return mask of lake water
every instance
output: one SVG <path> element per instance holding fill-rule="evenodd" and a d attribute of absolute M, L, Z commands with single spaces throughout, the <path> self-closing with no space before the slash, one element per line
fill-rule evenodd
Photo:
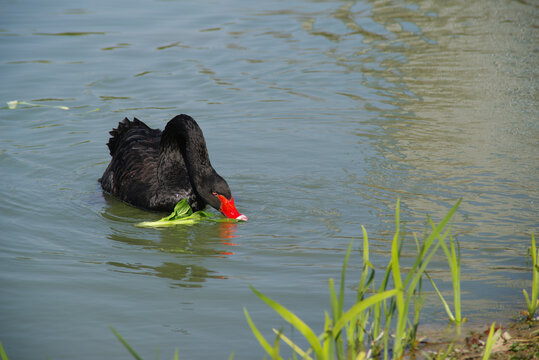
<path fill-rule="evenodd" d="M 526 307 L 521 289 L 531 287 L 531 268 L 525 257 L 533 232 L 538 233 L 539 169 L 538 81 L 539 69 L 539 6 L 535 1 L 227 1 L 138 1 L 23 0 L 2 2 L 0 33 L 0 339 L 11 359 L 131 359 L 108 327 L 113 325 L 143 357 L 171 358 L 176 347 L 182 359 L 225 359 L 234 351 L 236 359 L 259 359 L 264 355 L 243 317 L 244 306 L 267 337 L 280 326 L 295 339 L 301 338 L 249 290 L 249 283 L 294 311 L 316 330 L 322 331 L 325 310 L 329 310 L 328 278 L 338 278 L 347 245 L 356 240 L 349 270 L 348 303 L 354 300 L 353 290 L 361 269 L 361 224 L 369 231 L 372 260 L 380 275 L 388 261 L 396 200 L 401 199 L 401 217 L 406 223 L 405 259 L 414 254 L 412 231 L 423 234 L 428 214 L 438 222 L 460 197 L 464 198 L 452 227 L 462 253 L 463 308 L 472 325 L 508 320 Z M 97 182 L 108 162 L 108 131 L 124 118 L 136 116 L 152 127 L 163 128 L 167 120 L 182 112 L 195 117 L 204 131 L 212 163 L 230 185 L 239 211 L 249 216 L 247 224 L 203 224 L 159 230 L 136 228 L 135 223 L 163 216 L 139 210 L 104 195 Z M 429 287 L 423 323 L 443 327 L 448 319 Z M 431 263 L 431 274 L 447 296 L 451 295 L 450 275 L 442 253 Z M 31 103 L 9 109 L 7 101 Z"/>

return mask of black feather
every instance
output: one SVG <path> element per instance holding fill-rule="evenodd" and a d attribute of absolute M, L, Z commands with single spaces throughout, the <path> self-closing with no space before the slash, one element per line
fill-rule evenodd
<path fill-rule="evenodd" d="M 230 199 L 231 195 L 228 185 L 224 179 L 218 175 L 211 165 L 202 131 L 193 118 L 182 114 L 169 121 L 163 132 L 157 129 L 152 129 L 136 118 L 132 121 L 126 118 L 119 123 L 117 128 L 112 130 L 108 146 L 112 159 L 100 180 L 102 188 L 107 192 L 130 204 L 141 208 L 160 211 L 171 211 L 179 200 L 186 198 L 194 211 L 202 209 L 208 204 L 219 210 L 220 202 L 212 193 L 216 192 Z"/>

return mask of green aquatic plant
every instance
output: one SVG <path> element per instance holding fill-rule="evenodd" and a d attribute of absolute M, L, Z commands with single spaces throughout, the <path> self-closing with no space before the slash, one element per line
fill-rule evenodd
<path fill-rule="evenodd" d="M 135 224 L 139 227 L 165 227 L 179 225 L 192 225 L 203 221 L 218 222 L 237 222 L 242 220 L 233 219 L 222 217 L 218 217 L 212 213 L 204 211 L 198 211 L 194 212 L 188 203 L 186 199 L 183 199 L 177 203 L 172 213 L 169 215 L 157 221 L 148 221 Z"/>
<path fill-rule="evenodd" d="M 532 262 L 532 294 L 531 299 L 528 295 L 527 291 L 523 288 L 523 293 L 525 297 L 527 305 L 528 311 L 528 319 L 532 319 L 539 304 L 539 251 L 536 246 L 535 240 L 534 233 L 532 233 L 532 245 L 528 252 L 531 254 Z"/>
<path fill-rule="evenodd" d="M 265 295 L 261 293 L 251 286 L 252 291 L 261 299 L 272 308 L 285 320 L 293 326 L 304 336 L 311 346 L 312 350 L 318 359 L 334 359 L 333 354 L 335 343 L 342 341 L 341 334 L 342 329 L 354 318 L 361 312 L 378 302 L 397 294 L 398 290 L 391 290 L 376 294 L 356 304 L 334 322 L 329 317 L 327 311 L 325 314 L 325 324 L 323 333 L 318 337 L 313 330 L 298 317 L 293 313 L 280 304 Z M 250 326 L 257 339 L 268 354 L 274 359 L 280 359 L 278 343 L 272 346 L 268 343 L 254 324 L 247 310 L 244 308 L 245 315 Z M 301 356 L 310 360 L 309 351 L 303 351 L 299 346 L 292 343 L 288 340 L 293 349 Z M 280 331 L 277 338 L 281 338 Z"/>
<path fill-rule="evenodd" d="M 401 357 L 407 345 L 415 343 L 415 334 L 414 327 L 408 327 L 408 314 L 411 303 L 413 299 L 418 299 L 419 286 L 421 281 L 422 276 L 428 264 L 449 233 L 450 227 L 447 225 L 461 203 L 460 199 L 447 214 L 437 227 L 436 225 L 432 231 L 419 248 L 415 261 L 403 282 L 401 280 L 399 266 L 399 250 L 398 246 L 399 236 L 399 201 L 397 201 L 396 216 L 396 232 L 393 240 L 391 264 L 392 268 L 392 275 L 395 288 L 404 288 L 406 291 L 397 296 L 397 322 L 393 350 L 393 357 L 397 359 Z M 434 244 L 435 238 L 439 240 L 435 246 Z"/>
<path fill-rule="evenodd" d="M 335 290 L 333 278 L 329 280 L 329 287 L 332 317 L 325 311 L 325 323 L 323 332 L 319 335 L 291 311 L 251 286 L 253 292 L 305 337 L 310 346 L 306 351 L 279 331 L 272 329 L 278 335 L 272 346 L 263 336 L 254 323 L 247 310 L 244 310 L 247 321 L 253 333 L 261 345 L 272 359 L 282 359 L 279 350 L 279 339 L 289 345 L 296 354 L 305 359 L 339 359 L 380 357 L 382 350 L 384 359 L 390 358 L 390 339 L 392 339 L 392 358 L 398 359 L 402 358 L 405 349 L 415 344 L 419 317 L 424 297 L 421 292 L 421 280 L 427 266 L 438 249 L 442 246 L 449 233 L 449 222 L 460 204 L 460 199 L 437 226 L 433 226 L 433 230 L 421 245 L 416 241 L 418 250 L 414 264 L 410 267 L 407 274 L 403 277 L 400 262 L 400 255 L 402 244 L 400 225 L 400 202 L 396 201 L 395 232 L 391 247 L 391 258 L 385 272 L 381 286 L 377 290 L 374 285 L 374 269 L 369 260 L 367 231 L 363 228 L 363 269 L 356 296 L 356 303 L 346 313 L 343 309 L 344 289 L 346 269 L 352 247 L 352 241 L 346 253 L 341 274 L 341 282 L 338 296 Z M 414 310 L 414 320 L 410 322 L 409 311 L 412 306 Z M 368 340 L 370 349 L 364 344 Z M 368 292 L 374 293 L 367 297 Z M 393 289 L 389 288 L 392 282 Z"/>

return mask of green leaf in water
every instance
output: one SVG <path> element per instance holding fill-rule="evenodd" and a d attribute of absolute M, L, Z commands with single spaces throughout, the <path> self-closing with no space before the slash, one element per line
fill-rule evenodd
<path fill-rule="evenodd" d="M 191 208 L 186 199 L 182 199 L 181 201 L 177 203 L 173 211 L 170 215 L 166 217 L 161 219 L 160 221 L 166 221 L 180 219 L 189 216 L 193 214 L 193 212 Z"/>
<path fill-rule="evenodd" d="M 12 110 L 17 108 L 20 105 L 24 105 L 32 107 L 44 107 L 55 108 L 65 110 L 69 110 L 69 107 L 65 106 L 56 106 L 52 105 L 40 104 L 32 103 L 24 101 L 13 100 L 8 102 L 7 101 L 8 109 Z"/>
<path fill-rule="evenodd" d="M 135 225 L 138 227 L 165 227 L 179 225 L 192 225 L 202 221 L 221 222 L 237 222 L 242 220 L 231 219 L 223 217 L 216 217 L 216 215 L 210 212 L 202 211 L 193 212 L 186 199 L 183 199 L 177 203 L 172 213 L 168 216 L 156 221 L 141 222 Z"/>

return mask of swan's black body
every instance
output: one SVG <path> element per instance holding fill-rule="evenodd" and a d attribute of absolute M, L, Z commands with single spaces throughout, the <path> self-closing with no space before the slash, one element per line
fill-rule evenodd
<path fill-rule="evenodd" d="M 136 118 L 130 122 L 126 117 L 117 127 L 110 132 L 112 136 L 107 144 L 112 158 L 100 181 L 103 189 L 112 195 L 136 207 L 159 211 L 172 211 L 175 205 L 183 198 L 187 199 L 194 211 L 201 210 L 208 204 L 221 211 L 221 203 L 217 195 L 224 196 L 228 201 L 232 199 L 229 187 L 225 180 L 215 171 L 211 165 L 202 131 L 194 119 L 187 115 L 181 114 L 170 120 L 163 131 L 152 129 Z"/>

